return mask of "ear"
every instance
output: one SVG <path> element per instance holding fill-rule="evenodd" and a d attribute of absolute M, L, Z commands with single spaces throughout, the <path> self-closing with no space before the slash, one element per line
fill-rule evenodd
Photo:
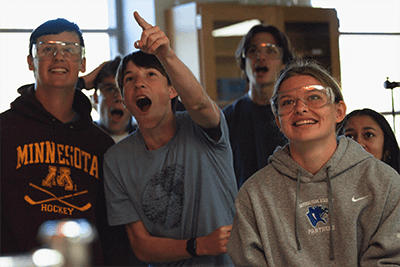
<path fill-rule="evenodd" d="M 31 55 L 28 55 L 27 57 L 27 61 L 29 70 L 33 71 L 35 70 L 34 61 L 34 60 Z"/>
<path fill-rule="evenodd" d="M 178 96 L 178 94 L 174 88 L 173 86 L 169 86 L 170 90 L 169 92 L 170 98 L 171 99 L 172 99 L 177 96 Z"/>
<path fill-rule="evenodd" d="M 345 117 L 346 115 L 347 107 L 344 101 L 340 101 L 340 102 L 336 104 L 336 123 L 340 123 Z"/>
<path fill-rule="evenodd" d="M 95 93 L 92 95 L 90 95 L 91 105 L 92 103 L 92 108 L 96 110 L 99 114 L 98 105 L 99 107 L 98 102 L 97 94 Z"/>
<path fill-rule="evenodd" d="M 81 73 L 84 73 L 86 70 L 86 59 L 85 57 L 81 60 L 80 65 L 81 63 L 80 68 L 81 69 L 79 69 Z"/>
<path fill-rule="evenodd" d="M 275 116 L 275 121 L 280 131 L 282 131 L 282 130 L 279 118 L 278 116 Z"/>
<path fill-rule="evenodd" d="M 92 101 L 96 104 L 98 104 L 98 98 L 97 91 L 96 89 L 92 96 Z"/>

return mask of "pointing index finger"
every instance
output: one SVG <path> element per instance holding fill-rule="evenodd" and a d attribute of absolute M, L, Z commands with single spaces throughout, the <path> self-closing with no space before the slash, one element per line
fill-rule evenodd
<path fill-rule="evenodd" d="M 139 15 L 137 11 L 135 11 L 134 14 L 133 13 L 135 19 L 141 28 L 144 30 L 148 29 L 152 27 L 152 25 L 148 23 Z"/>

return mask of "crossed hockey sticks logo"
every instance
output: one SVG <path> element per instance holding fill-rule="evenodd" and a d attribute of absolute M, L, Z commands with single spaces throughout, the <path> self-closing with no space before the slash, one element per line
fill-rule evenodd
<path fill-rule="evenodd" d="M 24 198 L 29 204 L 34 205 L 40 204 L 56 200 L 71 207 L 80 211 L 85 211 L 89 209 L 92 206 L 90 202 L 89 202 L 85 205 L 83 207 L 79 207 L 67 202 L 62 199 L 64 199 L 79 195 L 84 194 L 88 192 L 87 190 L 72 194 L 60 197 L 58 197 L 52 193 L 46 190 L 31 183 L 29 183 L 29 185 L 39 190 L 48 194 L 54 198 L 51 198 L 39 201 L 34 201 L 27 195 L 24 196 Z"/>

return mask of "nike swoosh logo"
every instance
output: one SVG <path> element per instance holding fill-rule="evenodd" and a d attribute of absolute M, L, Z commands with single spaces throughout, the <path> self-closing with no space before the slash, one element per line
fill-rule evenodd
<path fill-rule="evenodd" d="M 355 196 L 352 197 L 352 202 L 357 202 L 361 200 L 365 199 L 371 196 L 371 194 L 358 198 L 355 198 Z"/>

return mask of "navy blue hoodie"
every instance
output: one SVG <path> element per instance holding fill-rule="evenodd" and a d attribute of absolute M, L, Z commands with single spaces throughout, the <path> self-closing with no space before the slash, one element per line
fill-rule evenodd
<path fill-rule="evenodd" d="M 11 108 L 0 115 L 1 119 L 1 253 L 18 253 L 30 251 L 40 245 L 37 239 L 38 228 L 44 221 L 53 220 L 85 218 L 96 226 L 99 232 L 107 228 L 103 186 L 103 155 L 114 143 L 111 137 L 104 131 L 94 124 L 90 115 L 91 107 L 89 99 L 80 91 L 76 91 L 72 108 L 81 116 L 78 120 L 64 124 L 47 111 L 36 98 L 33 85 L 27 85 L 17 89 L 21 95 L 11 104 Z M 103 254 L 95 249 L 96 257 Z M 98 257 L 93 263 L 101 263 Z"/>

